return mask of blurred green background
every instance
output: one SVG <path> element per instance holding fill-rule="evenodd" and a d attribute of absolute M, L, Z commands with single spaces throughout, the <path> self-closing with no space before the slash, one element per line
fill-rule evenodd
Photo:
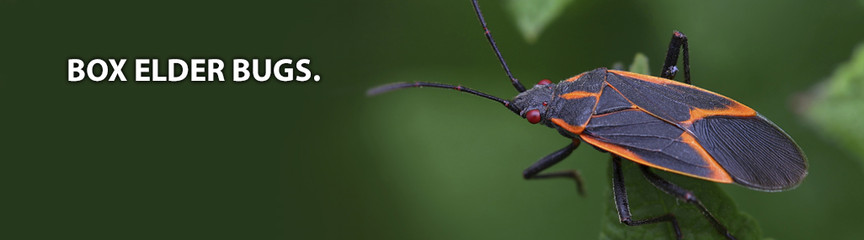
<path fill-rule="evenodd" d="M 346 1 L 58 2 L 1 0 L 0 11 L 0 102 L 3 114 L 3 234 L 19 239 L 75 238 L 104 239 L 594 239 L 599 235 L 605 204 L 613 200 L 606 194 L 608 157 L 585 145 L 554 169 L 580 169 L 587 183 L 588 197 L 580 198 L 570 181 L 524 181 L 520 171 L 538 159 L 568 143 L 553 130 L 529 124 L 493 102 L 455 92 L 412 89 L 369 98 L 363 95 L 368 87 L 395 81 L 428 81 L 458 83 L 509 99 L 515 94 L 483 36 L 469 1 Z M 693 83 L 750 105 L 793 136 L 810 159 L 810 174 L 801 186 L 792 191 L 777 193 L 757 192 L 733 185 L 722 185 L 741 208 L 757 219 L 765 235 L 777 239 L 852 239 L 864 235 L 862 162 L 831 142 L 794 114 L 795 96 L 829 76 L 864 39 L 864 5 L 859 1 L 727 1 L 723 2 L 583 0 L 570 4 L 531 45 L 523 39 L 503 1 L 480 2 L 501 49 L 515 75 L 528 85 L 545 78 L 558 80 L 617 62 L 628 63 L 638 51 L 647 54 L 657 74 L 673 29 L 686 33 L 690 40 Z M 319 83 L 210 83 L 67 83 L 67 58 L 195 58 L 310 58 L 310 69 L 323 77 Z"/>

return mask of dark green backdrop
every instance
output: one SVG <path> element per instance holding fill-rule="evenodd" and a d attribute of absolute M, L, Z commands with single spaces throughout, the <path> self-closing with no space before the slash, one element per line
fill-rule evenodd
<path fill-rule="evenodd" d="M 459 83 L 507 98 L 515 94 L 485 41 L 468 1 L 351 1 L 215 2 L 181 3 L 170 1 L 98 2 L 57 2 L 0 0 L 0 100 L 2 115 L 3 234 L 28 239 L 595 239 L 599 232 L 606 197 L 608 156 L 585 146 L 555 169 L 580 168 L 587 182 L 588 198 L 578 198 L 570 181 L 524 182 L 520 174 L 524 167 L 568 142 L 552 130 L 528 124 L 497 104 L 458 93 L 432 90 L 410 90 L 367 98 L 363 91 L 380 83 L 417 80 Z M 838 64 L 847 60 L 853 47 L 864 40 L 864 7 L 858 1 L 739 1 L 707 3 L 684 1 L 627 1 L 611 3 L 591 0 L 573 2 L 533 45 L 523 40 L 501 1 L 481 2 L 499 45 L 517 77 L 530 84 L 544 78 L 560 80 L 593 68 L 631 61 L 636 52 L 645 52 L 657 72 L 672 30 L 680 30 L 690 37 L 694 84 L 727 95 L 760 111 L 791 134 L 810 157 L 810 175 L 796 191 L 763 194 L 732 185 L 724 186 L 742 210 L 757 218 L 766 236 L 782 239 L 851 239 L 864 234 L 859 203 L 864 202 L 862 164 L 819 136 L 792 112 L 791 99 L 830 74 Z M 222 58 L 310 58 L 310 68 L 322 77 L 321 82 L 293 83 L 67 83 L 66 58 Z"/>

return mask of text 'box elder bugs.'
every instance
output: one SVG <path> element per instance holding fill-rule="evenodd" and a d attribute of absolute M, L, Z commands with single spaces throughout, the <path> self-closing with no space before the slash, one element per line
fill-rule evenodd
<path fill-rule="evenodd" d="M 719 222 L 691 192 L 657 176 L 649 168 L 654 168 L 701 179 L 723 183 L 736 183 L 759 191 L 779 191 L 795 188 L 807 174 L 807 163 L 803 152 L 786 133 L 770 121 L 752 109 L 727 97 L 690 85 L 689 58 L 687 37 L 678 31 L 674 32 L 661 73 L 661 77 L 657 77 L 603 68 L 588 71 L 557 83 L 543 80 L 528 90 L 512 75 L 487 26 L 476 0 L 472 1 L 474 8 L 488 41 L 513 85 L 520 93 L 511 101 L 506 100 L 465 87 L 430 82 L 394 83 L 370 89 L 366 94 L 373 95 L 404 88 L 427 87 L 451 89 L 472 94 L 498 102 L 533 124 L 541 123 L 572 139 L 565 147 L 537 161 L 522 172 L 525 179 L 554 178 L 572 178 L 578 185 L 580 193 L 584 192 L 579 174 L 575 171 L 539 173 L 566 158 L 583 141 L 612 155 L 613 169 L 613 194 L 620 221 L 631 226 L 663 222 L 670 222 L 678 239 L 683 238 L 676 219 L 671 213 L 657 217 L 638 220 L 632 219 L 621 171 L 621 158 L 638 163 L 644 176 L 658 189 L 699 208 L 720 234 L 730 239 L 735 239 L 724 225 Z M 684 83 L 674 81 L 679 51 L 683 51 Z"/>

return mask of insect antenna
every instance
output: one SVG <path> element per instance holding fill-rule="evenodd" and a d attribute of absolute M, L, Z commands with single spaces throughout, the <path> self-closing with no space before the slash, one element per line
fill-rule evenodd
<path fill-rule="evenodd" d="M 484 18 L 479 8 L 477 0 L 473 0 L 473 5 L 477 16 L 483 28 L 486 37 L 497 56 L 511 82 L 518 92 L 523 92 L 527 90 L 512 74 L 507 64 L 497 46 L 488 28 Z"/>
<path fill-rule="evenodd" d="M 453 85 L 429 82 L 397 82 L 379 86 L 368 90 L 366 93 L 367 96 L 372 96 L 404 88 L 415 88 L 430 87 L 448 89 L 469 93 L 478 96 L 498 102 L 517 114 L 520 114 L 520 110 L 515 108 L 509 101 L 472 89 L 458 85 Z"/>

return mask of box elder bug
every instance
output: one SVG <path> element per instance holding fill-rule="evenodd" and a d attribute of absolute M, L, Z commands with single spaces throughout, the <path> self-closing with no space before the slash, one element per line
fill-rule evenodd
<path fill-rule="evenodd" d="M 752 109 L 730 98 L 690 85 L 690 70 L 687 37 L 682 33 L 674 31 L 660 77 L 649 76 L 630 72 L 600 68 L 583 73 L 557 83 L 544 79 L 528 90 L 512 75 L 487 26 L 476 0 L 472 0 L 473 5 L 486 37 L 512 84 L 520 93 L 510 101 L 465 87 L 430 82 L 394 83 L 370 89 L 366 94 L 373 95 L 404 88 L 427 87 L 451 89 L 472 94 L 498 102 L 533 124 L 542 124 L 555 129 L 562 135 L 573 140 L 566 146 L 542 158 L 523 171 L 525 179 L 556 178 L 572 178 L 577 184 L 580 194 L 584 192 L 578 171 L 541 172 L 564 159 L 583 141 L 612 155 L 614 200 L 621 223 L 631 226 L 663 222 L 670 222 L 678 239 L 683 238 L 675 216 L 670 213 L 656 217 L 636 220 L 632 218 L 621 171 L 621 158 L 638 163 L 643 174 L 650 183 L 662 191 L 698 208 L 720 234 L 730 239 L 735 239 L 724 225 L 713 216 L 693 193 L 661 178 L 649 169 L 653 168 L 714 182 L 739 184 L 759 191 L 778 191 L 791 189 L 798 185 L 807 174 L 807 161 L 802 151 L 786 133 L 770 121 Z M 679 52 L 683 52 L 684 84 L 674 80 Z"/>

